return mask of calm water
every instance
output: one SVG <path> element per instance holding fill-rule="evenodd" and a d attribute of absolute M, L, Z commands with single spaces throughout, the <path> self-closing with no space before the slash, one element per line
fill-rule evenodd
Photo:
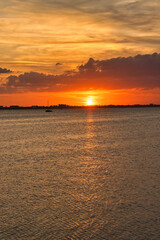
<path fill-rule="evenodd" d="M 1 226 L 0 239 L 6 240 L 61 239 L 86 239 L 130 240 L 134 239 L 141 240 L 160 240 L 160 132 L 160 108 L 142 108 L 140 109 L 112 109 L 78 110 L 55 110 L 51 113 L 46 113 L 42 110 L 0 111 L 0 130 L 1 192 L 0 198 L 1 202 Z"/>

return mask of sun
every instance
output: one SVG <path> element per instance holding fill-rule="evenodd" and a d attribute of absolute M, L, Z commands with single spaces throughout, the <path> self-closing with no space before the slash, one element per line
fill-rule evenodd
<path fill-rule="evenodd" d="M 94 105 L 94 103 L 91 97 L 90 96 L 87 100 L 86 104 L 89 106 Z"/>

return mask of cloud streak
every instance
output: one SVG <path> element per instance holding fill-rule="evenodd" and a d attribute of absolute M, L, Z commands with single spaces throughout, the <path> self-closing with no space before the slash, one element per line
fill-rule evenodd
<path fill-rule="evenodd" d="M 40 71 L 48 73 L 52 73 L 52 66 L 59 62 L 65 62 L 62 67 L 65 71 L 70 65 L 70 69 L 91 57 L 95 58 L 102 59 L 105 53 L 108 58 L 116 57 L 120 55 L 125 57 L 136 53 L 144 54 L 145 53 L 159 52 L 160 40 L 160 26 L 159 22 L 160 16 L 160 7 L 159 0 L 135 0 L 111 0 L 101 0 L 97 1 L 81 0 L 30 0 L 26 1 L 18 0 L 0 0 L 1 17 L 0 20 L 0 35 L 1 41 L 0 45 L 1 59 L 1 63 L 4 63 L 9 69 L 21 64 L 21 70 L 28 71 Z M 15 70 L 19 71 L 18 66 Z"/>

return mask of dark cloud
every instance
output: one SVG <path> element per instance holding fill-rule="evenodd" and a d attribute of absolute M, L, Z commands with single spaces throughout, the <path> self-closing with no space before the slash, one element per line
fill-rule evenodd
<path fill-rule="evenodd" d="M 130 88 L 151 88 L 160 87 L 160 54 L 155 53 L 151 55 L 138 55 L 134 57 L 120 58 L 122 57 L 107 60 L 97 61 L 91 59 L 85 64 L 79 67 L 80 74 L 82 78 L 97 80 L 96 86 L 98 86 L 98 81 L 105 88 L 109 89 Z"/>
<path fill-rule="evenodd" d="M 0 68 L 0 74 L 3 73 L 11 73 L 13 72 L 9 69 L 4 68 Z"/>
<path fill-rule="evenodd" d="M 58 62 L 54 65 L 59 66 L 63 65 L 61 64 L 63 63 Z"/>
<path fill-rule="evenodd" d="M 59 76 L 52 75 L 48 75 L 41 73 L 35 72 L 31 72 L 27 73 L 27 72 L 18 76 L 13 75 L 9 76 L 6 83 L 2 85 L 2 89 L 4 90 L 5 88 L 6 92 L 26 92 L 31 91 L 35 92 L 48 91 L 52 91 L 55 89 L 56 84 L 59 84 L 61 81 L 59 77 Z M 53 88 L 54 86 L 54 89 Z"/>
<path fill-rule="evenodd" d="M 72 91 L 76 90 L 80 91 L 92 89 L 104 89 L 108 90 L 119 89 L 124 89 L 141 88 L 145 89 L 160 88 L 160 54 L 156 53 L 150 55 L 138 55 L 134 57 L 123 57 L 115 58 L 104 60 L 95 60 L 91 57 L 88 62 L 79 66 L 77 72 L 73 71 L 66 72 L 62 75 L 48 75 L 41 73 L 34 72 L 26 73 L 16 76 L 12 75 L 7 78 L 7 82 L 0 87 L 0 92 L 3 93 L 7 92 L 9 93 L 22 92 L 26 92 L 33 91 L 31 92 L 52 91 L 54 92 L 59 91 Z"/>

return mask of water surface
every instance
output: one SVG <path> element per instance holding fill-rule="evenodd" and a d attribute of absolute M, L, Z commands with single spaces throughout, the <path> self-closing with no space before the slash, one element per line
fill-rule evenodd
<path fill-rule="evenodd" d="M 128 108 L 126 109 L 77 109 L 55 110 L 51 113 L 47 113 L 42 110 L 20 110 L 0 111 L 0 130 L 1 192 L 1 226 L 0 239 L 7 240 L 64 239 L 89 239 L 130 240 L 134 239 L 141 240 L 160 240 L 160 214 L 159 210 L 160 200 L 160 186 L 159 182 L 160 176 L 160 108 Z"/>

